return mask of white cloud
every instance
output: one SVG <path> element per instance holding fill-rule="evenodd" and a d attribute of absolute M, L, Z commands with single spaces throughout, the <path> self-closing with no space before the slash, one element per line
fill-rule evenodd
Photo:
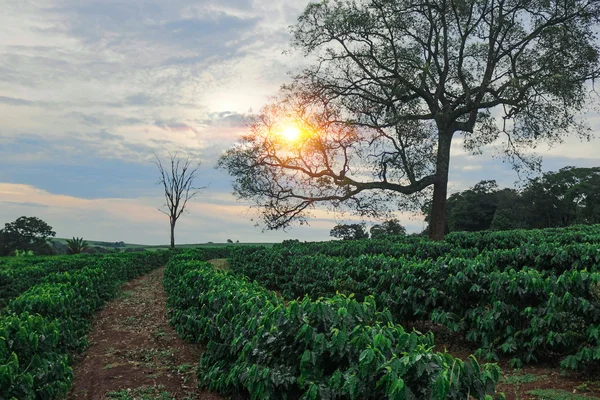
<path fill-rule="evenodd" d="M 65 139 L 76 133 L 93 134 L 102 128 L 118 133 L 127 141 L 136 144 L 158 138 L 172 141 L 178 146 L 196 148 L 207 145 L 203 134 L 211 135 L 209 128 L 193 124 L 216 112 L 244 113 L 251 109 L 258 109 L 287 77 L 285 72 L 299 65 L 299 59 L 281 55 L 288 45 L 287 29 L 308 1 L 206 1 L 201 4 L 193 1 L 103 1 L 56 0 L 43 3 L 7 3 L 0 17 L 0 130 L 2 136 L 15 137 L 25 134 L 36 134 Z M 171 120 L 191 126 L 201 134 L 192 135 L 161 131 L 151 127 L 158 120 Z M 142 123 L 131 123 L 132 118 Z"/>
<path fill-rule="evenodd" d="M 310 0 L 47 0 L 43 2 L 6 1 L 0 14 L 0 181 L 11 182 L 12 191 L 25 189 L 26 195 L 19 197 L 4 185 L 0 200 L 5 206 L 0 212 L 3 221 L 9 221 L 23 214 L 42 213 L 52 220 L 61 235 L 109 239 L 117 232 L 126 240 L 166 243 L 164 224 L 155 208 L 156 198 L 110 199 L 110 195 L 120 191 L 103 186 L 103 197 L 88 188 L 99 180 L 94 174 L 104 174 L 103 184 L 120 178 L 119 171 L 95 169 L 97 163 L 116 163 L 126 169 L 135 163 L 141 171 L 148 164 L 154 150 L 160 152 L 186 150 L 201 156 L 210 170 L 221 151 L 232 144 L 245 129 L 244 116 L 251 110 L 257 111 L 288 80 L 287 71 L 298 70 L 306 61 L 300 54 L 282 55 L 289 46 L 288 26 L 293 24 Z M 229 177 L 213 170 L 209 175 L 217 183 L 181 224 L 181 237 L 187 241 L 253 238 L 260 233 L 249 220 L 246 206 L 237 204 L 229 193 Z M 459 135 L 453 142 L 450 181 L 451 191 L 463 190 L 483 179 L 497 179 L 501 185 L 509 185 L 519 177 L 508 166 L 493 158 L 498 143 L 485 147 L 481 156 L 471 156 L 462 149 L 462 139 Z M 584 143 L 569 139 L 554 148 L 539 147 L 536 152 L 548 158 L 543 170 L 555 169 L 558 164 L 588 165 L 599 160 L 600 140 Z M 329 230 L 337 220 L 336 215 L 317 211 L 317 219 L 307 228 L 293 228 L 291 236 L 326 239 Z M 146 192 L 150 178 L 129 177 L 133 193 Z M 422 228 L 421 218 L 398 213 L 402 222 L 414 231 Z M 595 131 L 600 131 L 600 117 L 590 113 L 587 118 Z M 64 175 L 65 168 L 72 168 L 78 176 L 70 181 Z M 32 182 L 46 191 L 16 184 Z M 269 233 L 265 238 L 286 238 L 282 233 Z M 86 193 L 77 187 L 83 180 L 88 186 Z M 43 187 L 40 181 L 55 183 Z"/>
<path fill-rule="evenodd" d="M 468 165 L 461 168 L 464 171 L 478 171 L 484 168 L 480 165 Z"/>
<path fill-rule="evenodd" d="M 169 242 L 168 218 L 156 209 L 162 204 L 162 197 L 116 198 L 84 199 L 72 196 L 54 194 L 28 185 L 0 183 L 0 220 L 10 222 L 23 215 L 36 216 L 46 221 L 55 229 L 58 237 L 82 236 L 90 240 L 125 241 L 134 243 L 155 244 L 164 244 Z M 231 195 L 209 193 L 199 197 L 197 201 L 190 203 L 189 214 L 182 216 L 177 225 L 176 236 L 177 243 L 187 243 L 224 242 L 228 239 L 250 242 L 277 242 L 285 239 L 318 240 L 327 240 L 329 231 L 334 224 L 326 220 L 317 220 L 309 226 L 296 228 L 291 233 L 279 232 L 262 233 L 248 218 L 248 207 L 240 204 L 236 204 Z"/>

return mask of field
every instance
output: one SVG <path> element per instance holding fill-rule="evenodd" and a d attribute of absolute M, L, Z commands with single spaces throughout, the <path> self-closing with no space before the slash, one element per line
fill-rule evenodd
<path fill-rule="evenodd" d="M 0 260 L 0 306 L 5 306 L 0 323 L 0 392 L 19 398 L 62 398 L 72 384 L 72 357 L 86 347 L 85 336 L 93 319 L 91 338 L 118 337 L 158 329 L 166 335 L 160 316 L 166 312 L 164 304 L 150 299 L 165 297 L 172 331 L 194 347 L 185 348 L 171 339 L 146 338 L 131 345 L 104 343 L 90 346 L 87 360 L 105 360 L 108 349 L 117 355 L 102 374 L 109 398 L 223 398 L 218 395 L 258 399 L 572 399 L 600 399 L 600 225 L 544 230 L 450 234 L 444 242 L 433 242 L 420 237 L 394 237 L 372 240 L 307 243 L 288 241 L 270 246 L 226 246 L 137 253 L 64 257 L 25 257 Z M 95 311 L 117 294 L 119 285 L 166 263 L 166 269 L 152 272 L 150 281 L 129 287 L 144 287 L 109 302 L 99 321 L 94 319 Z M 139 365 L 148 368 L 160 385 L 109 386 L 122 381 L 111 376 L 111 367 L 122 377 L 142 376 Z M 184 390 L 170 378 L 182 364 L 185 359 L 185 381 L 192 379 L 194 388 Z M 83 390 L 78 376 L 91 370 L 75 362 L 75 393 Z M 155 285 L 163 280 L 165 293 Z M 178 353 L 197 356 L 179 358 Z M 197 366 L 197 375 L 189 371 Z"/>
<path fill-rule="evenodd" d="M 168 250 L 170 245 L 152 245 L 136 244 L 121 242 L 112 242 L 87 240 L 88 245 L 91 247 L 100 247 L 108 250 L 115 249 L 122 251 L 139 249 L 150 250 Z M 274 243 L 198 243 L 196 244 L 177 244 L 176 248 L 180 249 L 195 248 L 207 248 L 233 246 L 261 246 L 270 247 L 274 245 Z M 67 245 L 67 238 L 53 238 L 52 241 Z"/>

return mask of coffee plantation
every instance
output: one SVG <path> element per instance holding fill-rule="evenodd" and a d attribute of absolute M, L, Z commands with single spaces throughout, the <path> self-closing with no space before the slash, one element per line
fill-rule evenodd
<path fill-rule="evenodd" d="M 254 399 L 493 399 L 505 397 L 498 389 L 501 375 L 498 360 L 517 368 L 527 364 L 554 363 L 564 369 L 596 373 L 600 360 L 600 224 L 557 229 L 449 234 L 442 243 L 415 236 L 312 243 L 286 241 L 273 247 L 239 246 L 120 254 L 0 258 L 0 399 L 64 399 L 73 381 L 72 359 L 87 346 L 86 335 L 96 311 L 117 294 L 121 284 L 166 264 L 164 279 L 170 321 L 179 336 L 192 343 L 201 343 L 206 350 L 197 360 L 199 385 L 211 391 Z M 466 341 L 473 350 L 472 356 L 456 357 L 440 348 L 430 330 L 414 328 L 438 326 Z M 218 269 L 206 261 L 228 259 Z"/>

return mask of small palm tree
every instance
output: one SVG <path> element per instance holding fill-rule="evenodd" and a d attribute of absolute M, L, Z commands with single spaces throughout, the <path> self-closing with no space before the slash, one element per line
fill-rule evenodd
<path fill-rule="evenodd" d="M 66 241 L 68 246 L 68 253 L 71 254 L 81 254 L 81 253 L 89 248 L 87 241 L 86 241 L 82 238 L 76 238 L 74 236 L 72 240 L 67 239 Z"/>

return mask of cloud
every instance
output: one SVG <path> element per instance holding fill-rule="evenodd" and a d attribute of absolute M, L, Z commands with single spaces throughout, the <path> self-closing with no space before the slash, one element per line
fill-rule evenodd
<path fill-rule="evenodd" d="M 467 165 L 460 168 L 464 171 L 477 171 L 482 169 L 484 168 L 480 165 Z"/>
<path fill-rule="evenodd" d="M 36 103 L 32 101 L 16 98 L 4 96 L 0 96 L 0 104 L 4 104 L 14 106 L 29 106 L 36 105 Z"/>
<path fill-rule="evenodd" d="M 159 121 L 155 121 L 154 125 L 162 129 L 167 131 L 178 132 L 192 132 L 198 135 L 198 130 L 190 125 L 180 122 L 171 122 Z"/>
<path fill-rule="evenodd" d="M 37 216 L 52 225 L 59 237 L 81 236 L 90 240 L 126 241 L 131 243 L 160 244 L 168 243 L 169 238 L 168 219 L 156 209 L 163 199 L 160 195 L 152 197 L 84 199 L 72 196 L 54 194 L 29 185 L 0 183 L 0 220 L 11 221 L 22 215 Z M 190 213 L 183 216 L 177 224 L 176 235 L 177 243 L 204 243 L 209 241 L 224 242 L 228 239 L 250 242 L 271 242 L 294 238 L 305 240 L 327 239 L 328 232 L 310 227 L 298 228 L 292 235 L 281 232 L 263 233 L 244 217 L 248 209 L 245 205 L 226 205 L 209 196 L 205 199 L 201 196 L 198 201 L 190 203 Z"/>
<path fill-rule="evenodd" d="M 0 19 L 5 35 L 0 37 L 0 116 L 3 122 L 0 128 L 3 136 L 15 137 L 32 134 L 60 140 L 73 135 L 91 135 L 100 128 L 116 132 L 136 145 L 166 138 L 173 143 L 171 147 L 197 147 L 212 145 L 214 128 L 241 127 L 240 116 L 252 108 L 257 109 L 287 79 L 286 72 L 301 64 L 302 57 L 282 56 L 290 40 L 287 29 L 308 1 L 213 1 L 155 0 L 147 1 L 51 0 L 43 4 L 7 4 Z M 165 136 L 165 132 L 194 133 L 194 140 L 183 134 Z M 166 121 L 160 130 L 153 129 L 154 121 Z M 229 134 L 220 129 L 216 134 L 222 139 Z M 140 130 L 150 132 L 144 138 Z M 130 154 L 116 151 L 126 157 Z"/>
<path fill-rule="evenodd" d="M 202 125 L 213 128 L 215 127 L 238 128 L 245 128 L 247 123 L 248 118 L 246 115 L 235 112 L 229 111 L 221 111 L 223 112 L 209 113 L 206 119 L 199 121 Z"/>
<path fill-rule="evenodd" d="M 46 192 L 46 197 L 64 195 L 90 227 L 98 226 L 103 238 L 110 239 L 109 227 L 118 232 L 117 217 L 107 209 L 109 200 L 115 198 L 118 210 L 125 210 L 138 199 L 148 199 L 155 195 L 156 170 L 150 162 L 155 151 L 161 156 L 177 151 L 202 160 L 201 184 L 211 183 L 203 202 L 213 205 L 212 214 L 202 214 L 217 234 L 252 238 L 258 234 L 247 214 L 247 205 L 236 203 L 231 194 L 230 176 L 213 168 L 220 154 L 246 132 L 247 117 L 268 101 L 289 78 L 288 71 L 296 71 L 308 61 L 299 53 L 282 54 L 289 49 L 289 25 L 293 24 L 310 0 L 48 0 L 44 2 L 5 2 L 0 16 L 0 182 L 25 185 Z M 486 146 L 481 156 L 473 156 L 462 150 L 460 135 L 452 146 L 450 185 L 452 191 L 467 189 L 482 179 L 496 179 L 500 185 L 510 186 L 519 176 L 495 156 L 497 144 Z M 544 170 L 555 170 L 565 165 L 597 165 L 600 140 L 584 144 L 570 139 L 552 149 L 541 146 L 536 150 L 545 157 Z M 294 228 L 291 233 L 325 239 L 336 216 L 319 213 L 310 228 Z M 140 241 L 163 239 L 163 229 L 152 222 L 140 222 Z M 195 237 L 203 220 L 193 218 L 181 225 L 182 233 Z M 11 215 L 35 211 L 31 202 L 23 199 L 22 205 L 6 203 Z M 52 214 L 72 220 L 65 209 L 46 200 L 45 213 Z M 600 120 L 595 113 L 586 116 L 595 131 L 600 130 Z M 74 222 L 65 225 L 65 236 L 76 235 Z M 141 236 L 146 227 L 159 236 Z M 146 212 L 152 215 L 154 206 L 148 201 Z M 403 223 L 411 224 L 409 217 L 402 215 Z M 81 208 L 84 203 L 95 205 L 90 209 Z M 218 223 L 221 214 L 226 215 L 223 224 Z M 135 238 L 135 227 L 131 227 L 131 238 Z M 229 231 L 230 227 L 240 227 L 240 231 Z M 421 221 L 412 222 L 416 230 Z"/>
<path fill-rule="evenodd" d="M 148 95 L 143 93 L 137 93 L 126 97 L 124 103 L 128 105 L 139 106 L 145 106 L 154 105 L 156 104 L 155 99 L 154 99 Z"/>

